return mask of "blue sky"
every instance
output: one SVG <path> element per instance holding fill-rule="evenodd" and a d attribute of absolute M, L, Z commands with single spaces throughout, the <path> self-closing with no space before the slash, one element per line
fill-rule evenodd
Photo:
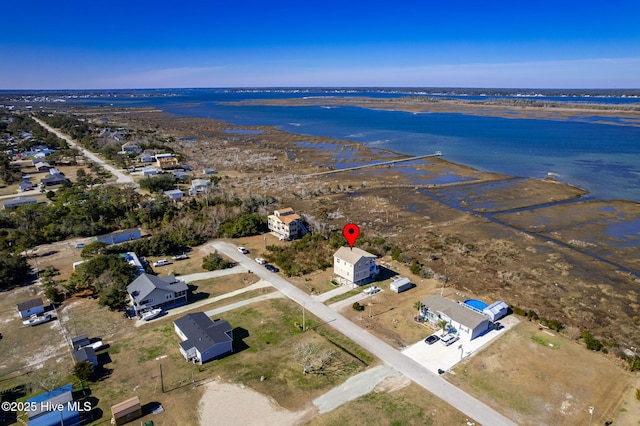
<path fill-rule="evenodd" d="M 612 0 L 605 2 L 567 0 L 493 1 L 337 1 L 175 1 L 117 0 L 101 2 L 71 0 L 64 2 L 35 0 L 27 2 L 11 1 L 2 6 L 2 34 L 0 38 L 0 89 L 89 89 L 118 88 L 331 86 L 593 88 L 640 88 L 640 0 Z"/>

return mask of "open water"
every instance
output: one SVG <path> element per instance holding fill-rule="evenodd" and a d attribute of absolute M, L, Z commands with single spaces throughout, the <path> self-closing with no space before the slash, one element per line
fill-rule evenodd
<path fill-rule="evenodd" d="M 405 93 L 370 90 L 356 92 L 345 90 L 279 90 L 169 89 L 149 91 L 114 91 L 95 94 L 68 101 L 84 105 L 153 106 L 173 114 L 216 119 L 239 125 L 271 125 L 295 133 L 361 142 L 369 146 L 412 155 L 420 155 L 442 151 L 444 159 L 483 170 L 525 177 L 542 178 L 550 174 L 561 181 L 586 189 L 592 197 L 605 200 L 622 199 L 640 202 L 640 127 L 585 122 L 481 117 L 452 113 L 416 113 L 368 110 L 363 108 L 318 106 L 312 107 L 243 106 L 225 104 L 225 102 L 256 99 L 289 98 L 316 96 L 371 96 L 382 97 L 415 96 L 415 92 Z M 624 97 L 565 97 L 536 95 L 532 100 L 617 103 L 623 104 L 640 103 L 640 99 Z M 455 95 L 445 97 L 483 98 L 488 97 Z"/>

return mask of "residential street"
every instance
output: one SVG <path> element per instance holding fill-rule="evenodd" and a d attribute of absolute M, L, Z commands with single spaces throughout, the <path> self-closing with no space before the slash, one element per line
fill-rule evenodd
<path fill-rule="evenodd" d="M 110 165 L 106 163 L 96 155 L 76 143 L 70 136 L 63 133 L 58 130 L 53 128 L 46 123 L 36 117 L 32 116 L 33 119 L 43 127 L 60 138 L 66 141 L 69 145 L 73 146 L 82 151 L 84 155 L 101 167 L 107 170 L 115 176 L 117 177 L 116 183 L 126 183 L 135 184 L 133 178 L 127 175 L 126 175 Z"/>
<path fill-rule="evenodd" d="M 380 359 L 387 364 L 474 420 L 484 425 L 499 426 L 503 425 L 516 426 L 513 422 L 465 392 L 456 387 L 389 345 L 356 325 L 341 315 L 296 287 L 280 276 L 256 265 L 253 259 L 239 253 L 233 245 L 220 241 L 216 241 L 211 244 L 219 251 L 254 272 L 257 276 L 270 282 L 277 289 L 287 297 L 304 307 L 328 325 L 334 328 Z"/>

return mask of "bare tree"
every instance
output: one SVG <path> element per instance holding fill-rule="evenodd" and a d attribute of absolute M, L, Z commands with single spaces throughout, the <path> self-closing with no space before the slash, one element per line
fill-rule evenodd
<path fill-rule="evenodd" d="M 319 345 L 313 342 L 305 342 L 298 345 L 294 350 L 293 361 L 302 366 L 304 374 L 308 374 L 313 373 L 318 374 L 323 373 L 332 362 L 334 358 L 334 352 L 329 349 L 324 349 Z"/>

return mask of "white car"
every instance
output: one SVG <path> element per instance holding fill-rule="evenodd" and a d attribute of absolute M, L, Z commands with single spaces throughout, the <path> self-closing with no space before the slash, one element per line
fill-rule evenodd
<path fill-rule="evenodd" d="M 155 267 L 168 265 L 170 263 L 165 259 L 161 259 L 153 263 L 154 268 Z"/>
<path fill-rule="evenodd" d="M 441 342 L 446 346 L 448 346 L 454 343 L 459 340 L 459 336 L 455 334 L 450 333 L 443 336 L 440 338 Z"/>
<path fill-rule="evenodd" d="M 368 295 L 372 295 L 377 293 L 381 291 L 382 290 L 378 287 L 376 286 L 372 286 L 362 291 L 362 292 Z"/>
<path fill-rule="evenodd" d="M 249 250 L 244 247 L 237 247 L 237 249 L 240 253 L 244 254 L 248 254 L 249 252 Z"/>
<path fill-rule="evenodd" d="M 264 265 L 268 262 L 265 259 L 261 258 L 256 258 L 255 261 L 259 264 Z"/>

